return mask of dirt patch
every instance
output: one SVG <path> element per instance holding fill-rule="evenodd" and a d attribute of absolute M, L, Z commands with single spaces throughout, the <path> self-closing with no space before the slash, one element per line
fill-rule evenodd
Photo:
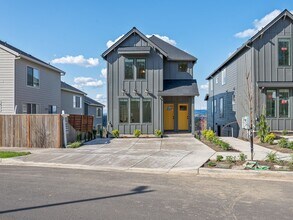
<path fill-rule="evenodd" d="M 256 143 L 256 144 L 264 147 L 267 148 L 277 151 L 284 153 L 293 153 L 293 150 L 288 148 L 283 148 L 281 147 L 277 144 L 269 145 L 271 144 L 265 143 Z"/>
<path fill-rule="evenodd" d="M 203 142 L 203 143 L 217 152 L 241 152 L 237 150 L 231 147 L 230 147 L 228 151 L 223 150 L 222 148 L 216 145 L 215 144 L 204 139 L 199 140 L 202 142 Z"/>
<path fill-rule="evenodd" d="M 245 161 L 240 161 L 238 160 L 232 163 L 230 163 L 224 160 L 219 162 L 218 162 L 215 160 L 209 160 L 201 167 L 216 169 L 220 168 L 223 169 L 228 169 L 247 170 L 252 170 L 244 167 L 246 166 L 244 165 L 247 162 Z M 293 169 L 292 162 L 284 161 L 274 162 L 276 163 L 265 161 L 254 161 L 256 162 L 261 166 L 268 166 L 270 167 L 269 170 L 274 171 L 293 171 Z"/>

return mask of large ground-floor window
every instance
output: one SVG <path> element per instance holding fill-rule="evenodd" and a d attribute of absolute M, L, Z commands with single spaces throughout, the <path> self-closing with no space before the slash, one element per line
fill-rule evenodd
<path fill-rule="evenodd" d="M 285 118 L 289 117 L 289 104 L 290 90 L 288 89 L 267 89 L 266 92 L 266 116 L 269 117 L 276 117 Z"/>
<path fill-rule="evenodd" d="M 152 123 L 152 99 L 138 98 L 120 98 L 119 101 L 119 122 L 122 123 Z"/>

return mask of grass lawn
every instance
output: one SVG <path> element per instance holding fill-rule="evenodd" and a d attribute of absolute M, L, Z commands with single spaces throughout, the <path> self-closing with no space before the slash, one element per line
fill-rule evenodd
<path fill-rule="evenodd" d="M 5 151 L 0 151 L 0 158 L 8 158 L 22 156 L 28 155 L 31 153 L 29 152 L 21 152 Z"/>

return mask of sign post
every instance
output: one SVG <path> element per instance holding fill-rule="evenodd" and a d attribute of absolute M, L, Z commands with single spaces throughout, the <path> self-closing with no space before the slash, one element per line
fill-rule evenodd
<path fill-rule="evenodd" d="M 64 143 L 66 149 L 67 146 L 67 132 L 66 119 L 69 115 L 70 114 L 65 114 L 64 110 L 62 110 L 62 115 L 61 113 L 62 118 L 63 130 Z"/>

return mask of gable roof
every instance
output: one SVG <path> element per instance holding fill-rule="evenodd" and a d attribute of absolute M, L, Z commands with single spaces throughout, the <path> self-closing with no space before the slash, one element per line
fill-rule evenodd
<path fill-rule="evenodd" d="M 85 96 L 84 102 L 89 105 L 100 106 L 100 107 L 104 107 L 104 105 L 99 102 L 95 101 L 96 100 L 89 98 L 91 97 Z"/>
<path fill-rule="evenodd" d="M 191 61 L 196 62 L 197 60 L 197 58 L 176 47 L 155 36 L 156 35 L 152 35 L 149 39 L 160 48 L 166 52 L 168 60 L 185 61 Z"/>
<path fill-rule="evenodd" d="M 185 61 L 191 61 L 196 62 L 197 58 L 189 54 L 170 44 L 162 40 L 155 36 L 154 35 L 149 38 L 147 37 L 142 33 L 135 27 L 134 27 L 121 38 L 103 53 L 102 56 L 105 59 L 107 55 L 123 42 L 125 40 L 130 36 L 135 33 L 139 35 L 142 39 L 149 43 L 149 45 L 156 49 L 165 56 L 168 60 Z"/>
<path fill-rule="evenodd" d="M 139 35 L 142 39 L 149 43 L 150 45 L 158 50 L 165 56 L 167 55 L 165 51 L 164 51 L 156 45 L 151 41 L 135 27 L 134 27 L 122 37 L 115 43 L 105 51 L 102 55 L 103 58 L 105 59 L 108 54 L 113 50 L 120 44 L 130 36 L 135 33 Z"/>
<path fill-rule="evenodd" d="M 287 17 L 293 20 L 293 15 L 286 9 L 282 12 L 274 19 L 268 24 L 259 31 L 247 41 L 239 48 L 227 59 L 226 59 L 224 63 L 223 63 L 214 71 L 205 79 L 208 80 L 214 76 L 214 75 L 231 61 L 241 52 L 248 48 L 247 46 L 254 42 L 257 39 L 261 36 L 271 27 L 278 21 L 282 18 L 285 17 Z"/>
<path fill-rule="evenodd" d="M 86 93 L 66 83 L 62 81 L 61 82 L 61 90 L 72 92 L 84 95 L 88 95 Z"/>
<path fill-rule="evenodd" d="M 57 68 L 48 63 L 45 62 L 23 51 L 11 45 L 6 42 L 0 40 L 0 48 L 1 48 L 14 55 L 18 57 L 20 57 L 36 63 L 37 63 L 50 69 L 58 72 L 65 75 L 65 73 L 64 71 Z"/>

